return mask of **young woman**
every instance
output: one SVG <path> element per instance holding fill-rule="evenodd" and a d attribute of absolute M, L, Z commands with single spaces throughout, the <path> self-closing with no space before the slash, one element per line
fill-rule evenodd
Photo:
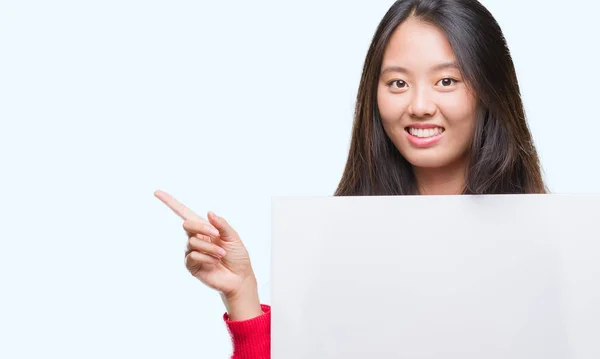
<path fill-rule="evenodd" d="M 393 4 L 380 23 L 367 54 L 358 93 L 351 145 L 345 169 L 335 194 L 339 196 L 373 195 L 514 194 L 546 192 L 535 147 L 526 121 L 518 83 L 512 60 L 500 27 L 490 13 L 477 0 L 399 0 Z M 206 220 L 198 216 L 164 192 L 158 191 L 154 194 L 184 219 L 184 226 L 189 238 L 186 254 L 186 267 L 195 277 L 221 293 L 228 313 L 223 316 L 232 337 L 234 351 L 233 358 L 270 358 L 270 307 L 259 303 L 257 284 L 248 254 L 236 231 L 222 218 L 210 212 Z"/>

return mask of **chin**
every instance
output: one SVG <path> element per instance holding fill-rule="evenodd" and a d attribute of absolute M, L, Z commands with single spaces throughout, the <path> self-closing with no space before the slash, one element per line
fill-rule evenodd
<path fill-rule="evenodd" d="M 434 169 L 437 168 L 443 168 L 458 162 L 459 158 L 454 158 L 451 156 L 445 156 L 434 149 L 424 149 L 422 150 L 416 150 L 402 151 L 401 153 L 404 157 L 413 167 Z"/>
<path fill-rule="evenodd" d="M 427 158 L 426 156 L 422 156 L 418 158 L 410 157 L 412 158 L 407 158 L 407 160 L 413 167 L 424 168 L 428 168 L 432 169 L 437 168 L 441 168 L 446 166 L 450 163 L 441 162 L 439 158 Z"/>

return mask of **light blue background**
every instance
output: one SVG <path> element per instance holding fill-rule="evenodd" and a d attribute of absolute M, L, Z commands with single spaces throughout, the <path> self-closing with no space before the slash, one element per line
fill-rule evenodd
<path fill-rule="evenodd" d="M 232 222 L 249 248 L 264 302 L 269 304 L 270 196 L 332 194 L 343 170 L 349 142 L 354 102 L 364 57 L 375 28 L 393 1 L 134 1 L 36 1 L 0 1 L 0 292 L 0 358 L 191 358 L 226 358 L 232 349 L 221 316 L 224 309 L 219 297 L 188 274 L 183 263 L 185 240 L 180 220 L 151 194 L 158 188 L 168 191 L 201 214 L 212 209 Z M 599 101 L 597 3 L 591 0 L 557 1 L 488 0 L 484 2 L 500 22 L 513 53 L 532 130 L 551 190 L 561 193 L 599 192 L 598 135 L 600 128 Z"/>

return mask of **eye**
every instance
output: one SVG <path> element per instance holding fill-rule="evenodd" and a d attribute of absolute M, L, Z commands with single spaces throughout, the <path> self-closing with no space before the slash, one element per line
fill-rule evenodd
<path fill-rule="evenodd" d="M 400 89 L 406 88 L 407 87 L 407 83 L 405 81 L 401 80 L 396 80 L 389 82 L 388 85 L 389 86 Z"/>
<path fill-rule="evenodd" d="M 443 87 L 448 87 L 458 82 L 457 81 L 457 80 L 450 78 L 445 78 L 441 80 L 435 85 L 439 85 Z"/>

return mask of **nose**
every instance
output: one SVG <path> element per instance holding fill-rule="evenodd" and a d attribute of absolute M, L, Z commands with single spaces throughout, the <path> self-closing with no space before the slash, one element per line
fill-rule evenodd
<path fill-rule="evenodd" d="M 433 116 L 437 109 L 437 107 L 432 97 L 428 92 L 427 89 L 422 88 L 413 91 L 413 95 L 409 107 L 409 111 L 412 116 L 418 117 L 422 117 Z"/>

